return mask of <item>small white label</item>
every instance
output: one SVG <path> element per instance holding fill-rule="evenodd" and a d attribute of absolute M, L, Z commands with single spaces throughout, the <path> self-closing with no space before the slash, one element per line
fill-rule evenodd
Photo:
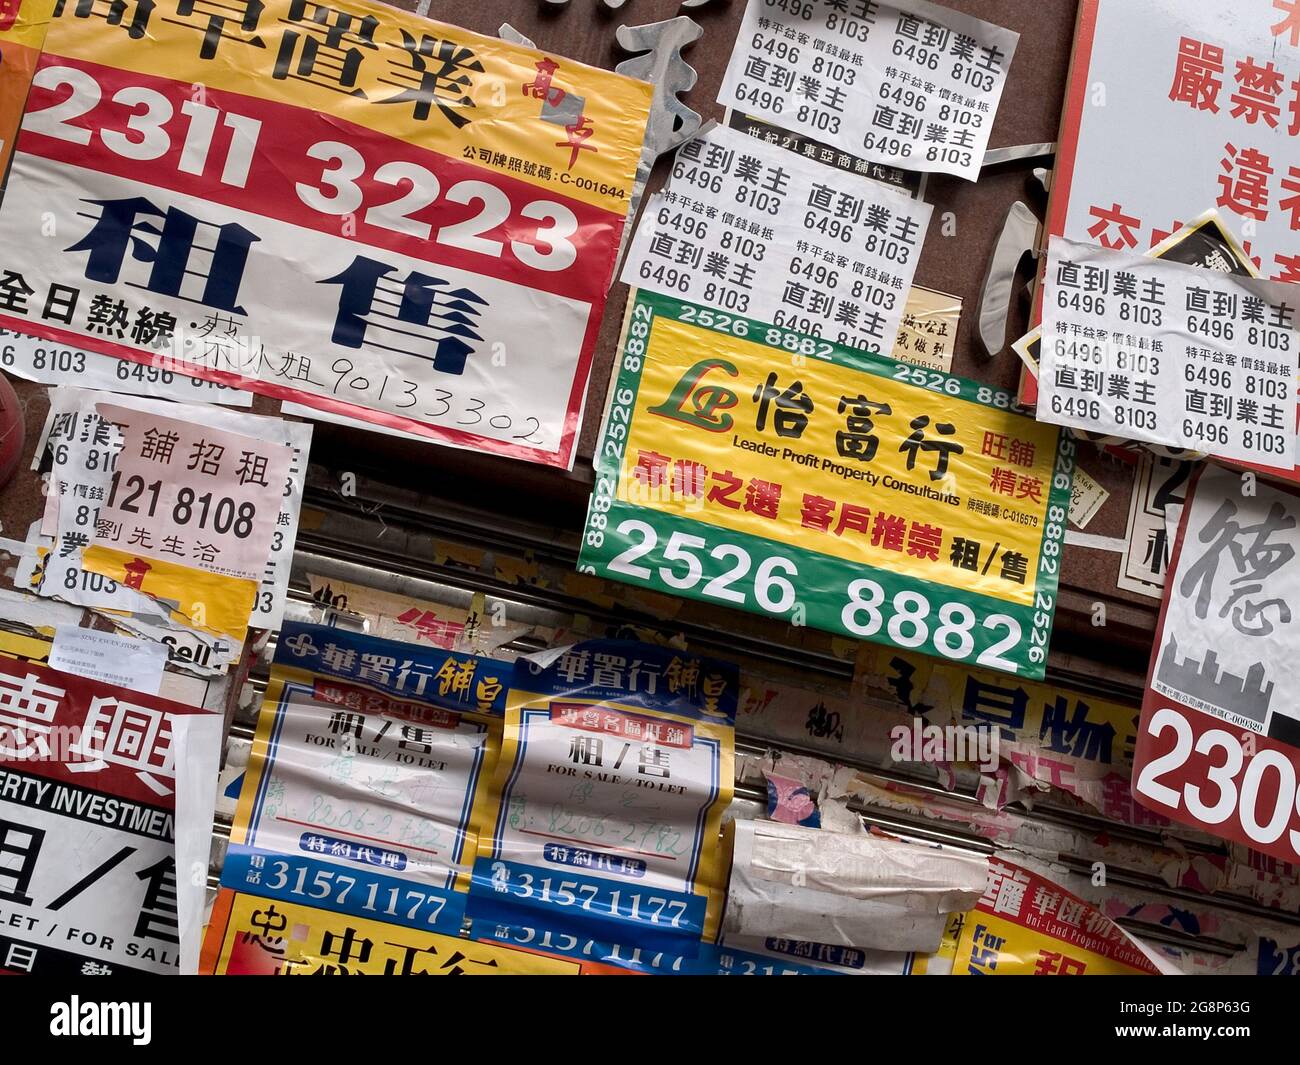
<path fill-rule="evenodd" d="M 148 643 L 107 632 L 60 624 L 56 629 L 48 659 L 50 667 L 64 672 L 154 695 L 159 693 L 164 669 L 168 656 L 166 647 L 162 644 Z"/>

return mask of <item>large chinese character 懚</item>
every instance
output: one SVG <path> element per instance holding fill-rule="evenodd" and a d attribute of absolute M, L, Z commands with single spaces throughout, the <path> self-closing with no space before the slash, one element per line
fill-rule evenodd
<path fill-rule="evenodd" d="M 1296 528 L 1296 519 L 1287 513 L 1280 503 L 1274 502 L 1263 519 L 1252 524 L 1243 524 L 1235 518 L 1239 509 L 1233 499 L 1225 499 L 1196 536 L 1200 543 L 1208 545 L 1197 560 L 1186 568 L 1179 583 L 1178 593 L 1185 598 L 1195 597 L 1194 608 L 1197 616 L 1203 620 L 1216 596 L 1215 584 L 1225 551 L 1236 573 L 1228 578 L 1230 589 L 1218 612 L 1219 617 L 1230 617 L 1233 628 L 1245 636 L 1264 636 L 1272 632 L 1276 624 L 1267 616 L 1271 608 L 1275 612 L 1277 623 L 1289 625 L 1292 616 L 1289 604 L 1281 595 L 1255 598 L 1264 590 L 1267 580 L 1295 557 L 1295 548 L 1287 542 L 1270 542 L 1271 536 Z"/>
<path fill-rule="evenodd" d="M 248 46 L 265 49 L 265 42 L 255 33 L 265 6 L 260 0 L 177 0 L 174 18 L 163 18 L 163 21 L 188 29 L 198 30 L 202 35 L 199 56 L 200 60 L 211 60 L 216 56 L 222 41 L 232 41 Z"/>

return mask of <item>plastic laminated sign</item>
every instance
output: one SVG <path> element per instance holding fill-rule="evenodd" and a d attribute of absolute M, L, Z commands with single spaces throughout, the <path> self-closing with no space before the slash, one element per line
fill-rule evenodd
<path fill-rule="evenodd" d="M 637 292 L 629 303 L 624 343 L 604 428 L 579 562 L 581 572 L 1034 679 L 1043 677 L 1054 611 L 1076 446 L 1069 435 L 1012 411 L 1010 395 L 984 385 L 656 294 Z"/>
<path fill-rule="evenodd" d="M 1117 925 L 1089 903 L 1029 869 L 992 858 L 987 890 L 971 913 L 954 915 L 955 934 L 946 947 L 953 956 L 952 975 L 1155 975 L 1158 971 L 1134 941 Z"/>
<path fill-rule="evenodd" d="M 399 926 L 360 917 L 222 889 L 214 906 L 200 970 L 213 975 L 422 975 L 445 976 L 480 975 L 618 975 L 619 969 L 479 942 L 408 926 Z"/>
<path fill-rule="evenodd" d="M 0 327 L 231 385 L 435 441 L 563 467 L 570 467 L 596 336 L 633 185 L 652 94 L 651 85 L 363 0 L 322 7 L 277 0 L 252 6 L 237 23 L 178 0 L 101 9 L 90 3 L 64 4 L 51 23 L 32 82 L 0 218 L 7 293 Z"/>
<path fill-rule="evenodd" d="M 175 717 L 208 713 L 201 709 L 0 655 L 0 893 L 5 919 L 0 935 L 0 972 L 45 975 L 97 975 L 177 972 L 181 937 L 174 841 L 177 821 L 177 754 L 174 748 Z"/>
<path fill-rule="evenodd" d="M 1134 759 L 1132 791 L 1138 801 L 1157 813 L 1295 865 L 1300 863 L 1300 716 L 1291 693 L 1296 690 L 1300 645 L 1293 620 L 1294 582 L 1300 579 L 1300 491 L 1260 480 L 1248 495 L 1239 474 L 1207 464 L 1197 473 L 1189 489 L 1172 555 L 1150 664 Z"/>
<path fill-rule="evenodd" d="M 472 820 L 477 794 L 494 761 L 510 665 L 468 655 L 379 639 L 334 628 L 288 623 L 282 632 L 240 795 L 222 878 L 223 886 L 243 893 L 454 937 L 460 932 L 476 838 Z"/>
<path fill-rule="evenodd" d="M 720 822 L 733 793 L 734 723 L 739 681 L 736 666 L 671 649 L 620 641 L 591 641 L 517 661 L 500 756 L 480 827 L 479 850 L 473 873 L 469 909 L 476 936 L 537 945 L 604 963 L 653 968 L 657 960 L 697 957 L 702 943 L 715 940 L 725 894 L 726 868 L 719 846 Z"/>

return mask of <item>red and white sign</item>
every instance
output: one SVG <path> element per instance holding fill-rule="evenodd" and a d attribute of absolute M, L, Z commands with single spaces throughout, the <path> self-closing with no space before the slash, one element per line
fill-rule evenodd
<path fill-rule="evenodd" d="M 173 745 L 175 718 L 207 711 L 0 655 L 0 893 L 6 918 L 0 932 L 0 972 L 46 975 L 106 975 L 119 972 L 175 973 L 178 961 L 180 926 L 174 844 L 178 758 Z"/>
<path fill-rule="evenodd" d="M 1259 481 L 1247 487 L 1236 473 L 1206 464 L 1191 484 L 1170 566 L 1143 705 L 1134 760 L 1133 794 L 1140 803 L 1170 818 L 1292 863 L 1300 863 L 1300 706 L 1293 697 L 1300 679 L 1300 491 Z"/>
<path fill-rule="evenodd" d="M 293 451 L 286 445 L 201 424 L 105 403 L 96 405 L 100 414 L 118 428 L 123 442 L 104 504 L 100 508 L 92 543 L 121 549 L 141 551 L 218 574 L 260 581 L 267 564 Z"/>
<path fill-rule="evenodd" d="M 1280 281 L 1300 282 L 1300 5 L 1284 0 L 1221 0 L 1215 3 L 1188 3 L 1183 0 L 1080 0 L 1073 58 L 1060 130 L 1046 232 L 1072 240 L 1144 253 L 1208 208 L 1215 208 L 1243 245 L 1262 276 Z M 1023 398 L 1032 405 L 1037 400 L 1037 381 L 1026 375 Z"/>
<path fill-rule="evenodd" d="M 652 90 L 648 85 L 362 0 L 315 8 L 274 0 L 251 6 L 237 33 L 177 0 L 134 7 L 130 32 L 85 3 L 59 8 L 32 84 L 0 215 L 0 327 L 245 389 L 439 442 L 566 467 L 571 464 L 595 341 L 637 165 Z"/>

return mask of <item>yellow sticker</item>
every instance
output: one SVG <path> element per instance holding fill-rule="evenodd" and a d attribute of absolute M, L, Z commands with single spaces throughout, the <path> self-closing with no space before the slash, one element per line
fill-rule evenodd
<path fill-rule="evenodd" d="M 255 581 L 213 574 L 161 560 L 148 558 L 93 544 L 83 550 L 82 567 L 85 571 L 104 575 L 127 587 L 152 596 L 171 608 L 173 619 L 203 631 L 228 637 L 239 643 L 243 643 L 258 587 Z"/>
<path fill-rule="evenodd" d="M 578 962 L 531 953 L 284 902 L 222 890 L 212 913 L 199 971 L 211 975 L 580 975 L 583 966 Z"/>

